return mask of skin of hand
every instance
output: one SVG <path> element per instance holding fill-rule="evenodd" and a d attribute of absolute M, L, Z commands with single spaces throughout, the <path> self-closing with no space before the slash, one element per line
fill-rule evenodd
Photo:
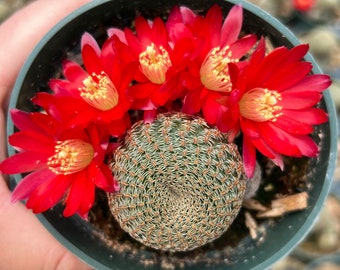
<path fill-rule="evenodd" d="M 38 269 L 64 269 L 73 270 L 91 269 L 91 268 L 62 246 L 43 226 L 32 212 L 26 209 L 24 205 L 20 202 L 13 204 L 10 201 L 11 195 L 4 178 L 0 174 L 0 269 L 5 270 Z M 0 160 L 2 161 L 6 156 L 6 133 L 5 124 L 9 97 L 17 76 L 26 59 L 39 40 L 59 21 L 64 17 L 76 9 L 90 1 L 91 0 L 37 0 L 18 11 L 0 25 L 0 100 L 2 105 L 0 113 Z"/>

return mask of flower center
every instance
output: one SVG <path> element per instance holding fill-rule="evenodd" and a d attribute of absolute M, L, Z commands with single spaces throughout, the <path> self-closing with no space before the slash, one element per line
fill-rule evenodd
<path fill-rule="evenodd" d="M 57 141 L 54 151 L 54 155 L 49 158 L 47 164 L 50 170 L 57 174 L 61 174 L 65 175 L 72 174 L 78 172 L 82 170 L 90 164 L 94 156 L 94 150 L 91 144 L 85 142 L 79 139 L 72 139 L 68 140 L 62 141 Z"/>
<path fill-rule="evenodd" d="M 79 88 L 80 94 L 83 99 L 90 105 L 100 110 L 104 111 L 109 110 L 113 108 L 117 105 L 119 97 L 118 92 L 114 85 L 108 76 L 103 72 L 99 75 L 94 73 L 86 78 L 83 82 L 84 86 Z"/>
<path fill-rule="evenodd" d="M 173 66 L 172 65 L 168 52 L 161 46 L 157 48 L 153 42 L 152 44 L 147 47 L 146 50 L 139 55 L 140 68 L 144 75 L 152 82 L 156 84 L 161 84 L 165 82 L 166 78 L 166 73 L 169 67 Z"/>
<path fill-rule="evenodd" d="M 254 88 L 243 95 L 240 101 L 239 106 L 241 115 L 244 117 L 257 122 L 274 121 L 282 114 L 280 111 L 282 108 L 282 106 L 277 105 L 278 101 L 281 100 L 281 95 L 276 91 L 260 88 Z"/>
<path fill-rule="evenodd" d="M 201 67 L 200 72 L 200 76 L 202 84 L 209 90 L 225 92 L 231 92 L 231 84 L 229 74 L 228 64 L 232 62 L 238 62 L 238 59 L 232 58 L 232 52 L 229 46 L 225 46 L 224 48 L 216 47 L 211 50 L 207 55 Z"/>

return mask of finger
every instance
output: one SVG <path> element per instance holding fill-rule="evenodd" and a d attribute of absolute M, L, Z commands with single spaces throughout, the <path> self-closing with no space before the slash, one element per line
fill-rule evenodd
<path fill-rule="evenodd" d="M 3 111 L 1 109 L 0 112 L 0 162 L 5 158 L 7 154 L 6 147 L 7 138 L 6 131 L 5 119 L 5 115 Z"/>
<path fill-rule="evenodd" d="M 78 258 L 69 252 L 58 242 L 53 237 L 41 224 L 32 212 L 26 209 L 23 204 L 19 203 L 12 204 L 10 201 L 10 193 L 5 184 L 1 176 L 0 177 L 0 240 L 0 269 L 72 269 L 76 270 L 91 269 L 86 264 L 78 260 Z"/>
<path fill-rule="evenodd" d="M 43 36 L 58 22 L 65 16 L 86 3 L 90 0 L 39 0 L 32 3 L 26 7 L 18 11 L 7 20 L 0 25 L 0 101 L 2 105 L 8 96 L 9 91 L 13 86 L 16 78 L 24 62 L 34 47 Z"/>
<path fill-rule="evenodd" d="M 10 199 L 11 194 L 6 185 L 4 179 L 0 175 L 0 251 L 0 269 L 90 269 L 87 265 L 77 259 L 74 255 L 69 252 L 58 242 L 50 234 L 41 224 L 34 215 L 24 207 L 21 203 L 11 204 Z M 15 14 L 0 26 L 0 100 L 3 110 L 6 96 L 10 91 L 15 81 L 17 75 L 27 57 L 36 44 L 48 30 L 66 15 L 88 1 L 89 0 L 38 0 Z M 4 111 L 0 108 L 0 138 L 1 142 L 0 149 L 1 159 L 4 158 L 4 147 L 5 137 L 4 130 L 5 122 Z"/>

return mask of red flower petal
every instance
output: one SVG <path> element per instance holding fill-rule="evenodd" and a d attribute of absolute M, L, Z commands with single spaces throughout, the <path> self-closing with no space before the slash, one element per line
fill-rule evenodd
<path fill-rule="evenodd" d="M 109 123 L 112 121 L 118 120 L 124 117 L 126 112 L 127 112 L 130 107 L 130 102 L 129 102 L 125 100 L 124 101 L 120 101 L 117 106 L 110 110 L 105 112 L 100 112 L 99 116 L 97 120 L 100 120 L 106 122 L 104 123 Z"/>
<path fill-rule="evenodd" d="M 318 145 L 314 142 L 312 138 L 306 135 L 305 136 L 301 136 L 293 138 L 290 140 L 298 146 L 300 151 L 303 156 L 311 157 L 315 157 L 317 156 L 319 152 Z"/>
<path fill-rule="evenodd" d="M 305 109 L 311 107 L 315 105 L 319 102 L 322 97 L 322 93 L 316 92 L 307 91 L 305 92 L 292 93 L 290 92 L 282 92 L 281 95 L 282 100 L 279 100 L 277 104 L 278 105 L 287 110 L 289 109 L 294 110 L 298 110 Z"/>
<path fill-rule="evenodd" d="M 66 124 L 73 118 L 80 114 L 90 113 L 94 111 L 98 113 L 92 106 L 90 106 L 84 101 L 80 98 L 76 98 L 68 96 L 59 96 L 48 94 L 49 93 L 39 92 L 33 100 L 35 104 L 40 106 L 46 110 L 49 114 L 62 123 Z M 87 118 L 82 121 L 86 120 L 88 122 L 90 118 Z M 83 119 L 86 116 L 82 115 Z"/>
<path fill-rule="evenodd" d="M 210 93 L 204 100 L 204 102 L 202 106 L 202 110 L 204 117 L 208 124 L 212 125 L 216 124 L 217 120 L 221 115 L 224 109 L 224 106 L 223 106 L 217 102 L 217 99 L 221 97 L 221 94 L 217 93 Z"/>
<path fill-rule="evenodd" d="M 250 140 L 245 136 L 243 138 L 243 144 L 242 155 L 245 173 L 247 177 L 247 178 L 251 178 L 254 174 L 256 163 L 256 151 L 254 146 Z"/>
<path fill-rule="evenodd" d="M 254 122 L 245 118 L 241 118 L 240 122 L 241 128 L 245 135 L 252 139 L 256 139 L 260 138 L 260 134 L 258 130 L 258 125 Z"/>
<path fill-rule="evenodd" d="M 283 114 L 283 115 L 277 118 L 275 122 L 273 122 L 273 125 L 289 133 L 294 134 L 300 134 L 300 135 L 304 134 L 304 135 L 312 133 L 314 129 L 312 125 L 301 122 L 295 118 L 288 117 L 287 115 Z"/>
<path fill-rule="evenodd" d="M 227 133 L 228 137 L 228 141 L 230 142 L 234 141 L 234 140 L 238 134 L 240 129 L 238 121 L 232 121 L 232 116 L 230 115 L 230 111 L 227 111 L 227 110 L 223 112 L 221 116 L 216 123 L 216 127 L 222 132 L 225 133 Z"/>
<path fill-rule="evenodd" d="M 196 17 L 196 14 L 190 9 L 186 7 L 182 6 L 181 7 L 175 6 L 171 11 L 168 18 L 166 22 L 166 27 L 168 31 L 169 35 L 169 36 L 174 43 L 175 43 L 182 39 L 183 38 L 192 38 L 192 33 L 189 29 L 188 25 L 192 25 L 193 24 Z"/>
<path fill-rule="evenodd" d="M 258 139 L 252 140 L 252 142 L 256 149 L 257 149 L 264 155 L 271 159 L 274 163 L 275 164 L 281 168 L 282 171 L 284 168 L 283 160 L 281 155 L 273 149 L 261 138 Z"/>
<path fill-rule="evenodd" d="M 142 16 L 138 16 L 135 20 L 135 25 L 137 36 L 140 38 L 148 39 L 146 46 L 151 42 L 150 37 L 152 29 L 152 26 L 150 26 L 151 22 L 149 22 Z M 143 44 L 142 45 L 143 47 Z"/>
<path fill-rule="evenodd" d="M 78 85 L 75 83 L 69 81 L 58 79 L 51 79 L 49 82 L 49 86 L 55 95 L 60 96 L 80 96 L 74 94 L 79 87 L 79 83 Z"/>
<path fill-rule="evenodd" d="M 81 42 L 81 50 L 82 50 L 84 46 L 90 46 L 98 57 L 101 55 L 101 50 L 97 42 L 93 37 L 93 36 L 86 32 L 82 35 Z"/>
<path fill-rule="evenodd" d="M 291 93 L 304 91 L 308 90 L 309 91 L 316 91 L 321 92 L 328 88 L 331 84 L 332 83 L 330 77 L 330 76 L 322 74 L 316 74 L 308 76 L 307 76 L 301 80 L 301 81 L 294 85 L 293 85 L 287 89 L 284 90 L 284 92 L 291 92 Z"/>
<path fill-rule="evenodd" d="M 100 57 L 101 56 L 97 55 L 96 49 L 95 49 L 88 44 L 84 44 L 84 45 L 82 48 L 82 58 L 86 69 L 89 74 L 93 74 L 94 73 L 98 75 L 103 71 L 103 68 L 101 64 Z"/>
<path fill-rule="evenodd" d="M 253 53 L 250 58 L 251 60 L 248 64 L 249 70 L 256 70 L 255 67 L 257 67 L 261 62 L 264 58 L 266 54 L 266 47 L 265 40 L 262 36 L 261 38 L 257 46 L 257 47 Z"/>
<path fill-rule="evenodd" d="M 183 103 L 182 111 L 185 113 L 190 114 L 195 114 L 199 112 L 201 108 L 200 92 L 201 92 L 199 88 L 198 90 L 194 90 L 189 92 L 185 97 Z"/>
<path fill-rule="evenodd" d="M 110 38 L 114 36 L 117 36 L 119 39 L 121 41 L 126 44 L 127 44 L 127 41 L 126 40 L 124 31 L 120 30 L 122 29 L 114 28 L 109 28 L 107 31 L 108 37 Z"/>
<path fill-rule="evenodd" d="M 23 131 L 12 134 L 9 138 L 9 143 L 17 149 L 21 151 L 23 150 L 28 151 L 37 152 L 49 154 L 53 153 L 54 149 L 54 139 L 43 134 L 34 132 L 27 131 Z"/>
<path fill-rule="evenodd" d="M 62 122 L 65 122 L 67 127 L 71 127 L 72 128 L 76 127 L 81 128 L 85 128 L 88 124 L 91 121 L 95 120 L 99 120 L 99 111 L 91 106 L 88 106 L 87 109 L 82 110 L 75 115 L 68 121 L 69 120 L 65 120 Z"/>
<path fill-rule="evenodd" d="M 314 157 L 318 153 L 318 149 L 316 145 L 313 141 L 309 136 L 305 135 L 298 136 L 290 134 L 285 131 L 278 128 L 273 125 L 269 123 L 265 125 L 261 125 L 261 133 L 266 134 L 263 138 L 268 144 L 271 148 L 280 153 L 284 155 L 297 157 L 306 156 Z"/>
<path fill-rule="evenodd" d="M 132 98 L 133 99 L 143 99 L 148 97 L 156 90 L 161 86 L 156 84 L 150 83 L 138 83 L 140 84 L 136 84 L 129 87 L 127 91 L 128 96 Z"/>
<path fill-rule="evenodd" d="M 222 47 L 223 47 L 236 41 L 240 33 L 242 27 L 243 15 L 243 11 L 242 6 L 238 4 L 239 5 L 234 5 L 230 11 L 229 12 L 223 24 L 221 31 L 221 40 L 220 42 Z"/>
<path fill-rule="evenodd" d="M 287 65 L 274 73 L 268 80 L 264 81 L 264 86 L 269 89 L 280 91 L 290 87 L 295 84 L 299 82 L 301 80 L 309 73 L 312 68 L 312 67 L 311 63 L 307 62 L 297 62 L 299 63 L 294 63 Z"/>
<path fill-rule="evenodd" d="M 204 24 L 200 27 L 203 27 L 200 29 L 202 34 L 207 37 L 206 41 L 210 44 L 210 48 L 212 48 L 220 45 L 221 37 L 222 18 L 222 14 L 221 9 L 218 5 L 213 5 L 208 11 L 206 15 L 204 20 Z"/>
<path fill-rule="evenodd" d="M 159 85 L 159 87 L 154 90 L 150 97 L 151 101 L 158 106 L 164 106 L 169 100 L 172 96 L 177 87 L 182 87 L 179 85 L 175 83 L 179 81 L 170 79 L 171 80 L 166 81 L 163 85 Z"/>
<path fill-rule="evenodd" d="M 45 169 L 33 172 L 24 177 L 15 188 L 12 194 L 12 202 L 14 202 L 28 198 L 33 191 L 39 186 L 46 181 L 50 181 L 48 180 L 56 176 L 50 169 L 47 168 Z"/>
<path fill-rule="evenodd" d="M 157 110 L 145 110 L 143 114 L 143 120 L 145 124 L 151 124 L 155 119 L 157 115 Z"/>
<path fill-rule="evenodd" d="M 164 46 L 166 49 L 168 46 L 168 34 L 166 30 L 165 25 L 162 19 L 158 17 L 154 19 L 152 25 L 152 37 L 155 44 L 155 45 L 160 46 Z M 138 33 L 140 32 L 137 32 L 139 39 L 140 38 L 144 37 Z M 149 36 L 150 34 L 150 30 L 148 34 Z M 136 30 L 137 31 L 137 27 Z"/>
<path fill-rule="evenodd" d="M 136 110 L 141 110 L 145 111 L 150 110 L 157 110 L 157 105 L 152 102 L 149 98 L 144 98 L 146 99 L 136 99 L 133 103 L 131 107 L 131 109 Z"/>
<path fill-rule="evenodd" d="M 271 159 L 275 159 L 278 156 L 272 148 L 265 142 L 263 137 L 263 133 L 260 128 L 262 127 L 263 123 L 259 124 L 247 119 L 242 119 L 240 123 L 241 123 L 241 130 L 243 131 L 245 138 L 246 136 L 258 150 L 264 155 Z M 266 136 L 270 136 L 273 134 L 266 134 Z"/>
<path fill-rule="evenodd" d="M 139 55 L 142 51 L 142 46 L 141 41 L 137 38 L 132 30 L 128 28 L 126 28 L 125 30 L 124 28 L 125 38 L 126 40 L 128 45 L 133 53 L 134 53 L 138 60 Z"/>
<path fill-rule="evenodd" d="M 74 82 L 78 84 L 82 82 L 85 78 L 89 76 L 87 72 L 83 70 L 83 68 L 78 64 L 72 61 L 68 60 L 64 60 L 63 63 L 63 71 L 65 78 L 69 81 L 70 81 Z"/>
<path fill-rule="evenodd" d="M 287 110 L 283 109 L 282 111 L 283 115 L 284 115 L 291 118 L 306 124 L 311 125 L 315 125 L 324 123 L 328 121 L 328 117 L 327 113 L 322 110 L 318 108 L 306 108 L 308 109 L 298 110 Z"/>
<path fill-rule="evenodd" d="M 265 156 L 269 158 L 270 159 L 275 159 L 276 155 L 275 151 L 272 149 L 264 139 L 259 137 L 260 138 L 251 139 L 251 141 L 255 148 L 261 153 Z"/>
<path fill-rule="evenodd" d="M 62 197 L 67 190 L 70 185 L 72 181 L 73 175 L 54 175 L 56 176 L 49 179 L 43 183 L 32 192 L 26 204 L 27 208 L 32 209 L 34 213 L 39 213 L 43 212 L 47 210 L 56 204 Z"/>
<path fill-rule="evenodd" d="M 260 127 L 263 140 L 273 149 L 278 152 L 284 155 L 300 157 L 301 153 L 296 145 L 295 145 L 288 139 L 289 137 L 288 133 L 276 127 L 269 123 L 265 123 Z"/>
<path fill-rule="evenodd" d="M 112 186 L 113 182 L 112 181 L 112 176 L 109 178 L 105 177 L 108 175 L 106 174 L 105 174 L 101 171 L 102 167 L 101 167 L 97 164 L 91 163 L 88 168 L 88 174 L 87 179 L 93 182 L 94 182 L 95 186 L 99 187 L 99 188 L 104 190 L 108 190 L 112 191 L 113 187 Z"/>
<path fill-rule="evenodd" d="M 82 197 L 80 202 L 81 202 L 78 210 L 78 214 L 84 219 L 86 220 L 88 215 L 89 210 L 91 209 L 94 203 L 95 197 L 95 189 L 92 181 L 86 181 L 85 185 L 83 185 L 85 196 Z"/>
<path fill-rule="evenodd" d="M 3 161 L 0 165 L 0 170 L 2 173 L 9 174 L 13 174 L 20 173 L 29 172 L 43 168 L 46 166 L 47 160 L 49 158 L 50 154 L 35 152 L 22 152 L 9 157 Z"/>
<path fill-rule="evenodd" d="M 230 50 L 232 53 L 232 58 L 234 59 L 238 59 L 245 55 L 256 43 L 257 41 L 257 37 L 254 35 L 247 35 L 238 40 L 230 46 Z"/>
<path fill-rule="evenodd" d="M 307 53 L 309 48 L 309 45 L 307 44 L 302 44 L 298 45 L 289 50 L 290 51 L 286 54 L 285 61 L 289 63 L 300 61 Z"/>
<path fill-rule="evenodd" d="M 47 136 L 54 137 L 56 133 L 58 133 L 60 130 L 60 123 L 50 115 L 47 114 L 43 112 L 42 113 L 38 112 L 33 112 L 35 113 L 31 113 L 31 118 L 34 123 L 43 130 L 42 133 L 45 133 Z M 33 131 L 32 127 L 31 129 L 30 127 L 29 131 Z"/>
<path fill-rule="evenodd" d="M 130 118 L 131 117 L 127 116 L 125 118 L 113 121 L 109 123 L 106 127 L 107 130 L 111 136 L 115 137 L 119 137 L 123 135 L 124 135 L 125 131 L 131 127 Z"/>
<path fill-rule="evenodd" d="M 64 217 L 68 217 L 78 212 L 83 219 L 87 219 L 88 210 L 89 211 L 93 205 L 94 201 L 95 188 L 94 183 L 87 178 L 87 174 L 83 172 L 75 174 L 74 178 L 67 196 L 65 200 L 65 204 L 66 206 L 63 212 Z"/>
<path fill-rule="evenodd" d="M 264 48 L 260 46 L 257 57 L 253 58 L 260 61 L 254 64 L 256 65 L 252 65 L 252 57 L 249 66 L 247 69 L 247 76 L 249 77 L 247 80 L 249 84 L 248 88 L 254 88 L 262 86 L 263 82 L 268 80 L 277 70 L 277 69 L 281 67 L 281 63 L 285 57 L 285 53 L 287 52 L 287 49 L 283 47 L 277 48 L 272 51 L 265 58 L 262 52 Z M 263 56 L 263 59 L 259 59 L 259 56 Z"/>
<path fill-rule="evenodd" d="M 28 130 L 38 132 L 36 133 L 43 132 L 42 128 L 38 125 L 37 124 L 32 117 L 33 113 L 29 113 L 16 109 L 11 109 L 10 112 L 11 117 L 14 124 L 18 129 L 23 131 Z"/>

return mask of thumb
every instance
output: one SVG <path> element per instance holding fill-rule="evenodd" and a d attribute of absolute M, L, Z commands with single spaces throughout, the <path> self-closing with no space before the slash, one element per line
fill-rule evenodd
<path fill-rule="evenodd" d="M 14 14 L 0 25 L 0 102 L 4 104 L 23 64 L 30 53 L 38 42 L 54 25 L 71 12 L 90 1 L 91 0 L 37 0 Z"/>

